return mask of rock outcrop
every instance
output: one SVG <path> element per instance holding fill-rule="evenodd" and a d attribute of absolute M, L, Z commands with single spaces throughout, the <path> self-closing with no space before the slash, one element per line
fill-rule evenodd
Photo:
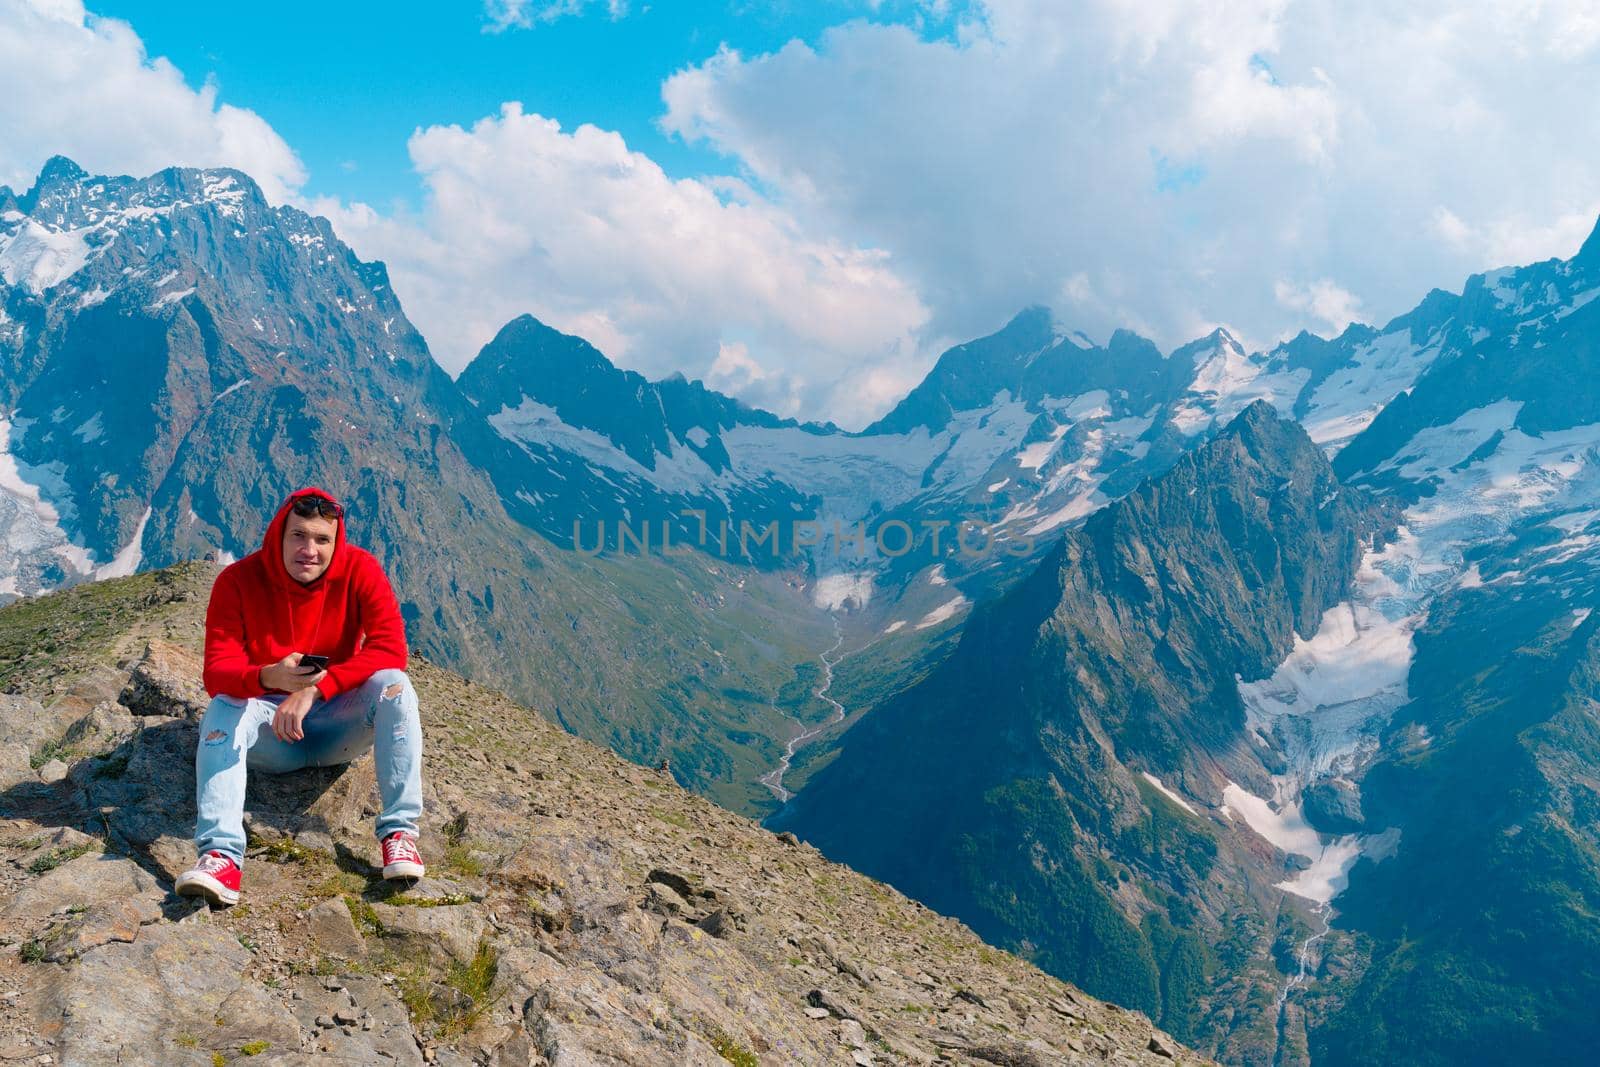
<path fill-rule="evenodd" d="M 0 811 L 0 1059 L 58 1063 L 497 1064 L 1007 1064 L 1192 1062 L 1195 1058 L 1140 1016 L 1091 999 L 887 888 L 682 790 L 669 778 L 566 735 L 527 709 L 420 661 L 412 664 L 427 733 L 426 813 L 421 845 L 431 877 L 404 889 L 379 878 L 371 829 L 377 801 L 370 755 L 345 768 L 252 779 L 243 904 L 220 912 L 171 895 L 171 879 L 192 860 L 195 681 L 186 669 L 199 645 L 202 604 L 214 568 L 194 564 L 0 609 L 0 645 L 16 648 L 18 618 L 33 627 L 52 604 L 81 611 L 72 598 L 144 598 L 117 631 L 57 658 L 67 667 L 14 672 L 0 723 L 6 780 Z M 67 767 L 57 782 L 40 776 L 49 760 Z"/>

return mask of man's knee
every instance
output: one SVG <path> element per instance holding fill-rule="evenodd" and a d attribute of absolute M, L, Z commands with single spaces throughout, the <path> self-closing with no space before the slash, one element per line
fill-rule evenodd
<path fill-rule="evenodd" d="M 247 705 L 246 700 L 218 694 L 211 699 L 202 717 L 201 724 L 203 729 L 211 733 L 221 732 L 230 733 L 240 720 Z"/>
<path fill-rule="evenodd" d="M 380 700 L 399 700 L 413 690 L 407 673 L 400 669 L 385 669 L 376 672 L 369 678 L 366 684 L 376 690 Z"/>

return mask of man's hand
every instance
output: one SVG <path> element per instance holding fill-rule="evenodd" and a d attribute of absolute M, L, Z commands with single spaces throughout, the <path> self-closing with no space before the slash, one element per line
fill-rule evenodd
<path fill-rule="evenodd" d="M 305 671 L 298 666 L 303 654 L 295 651 L 276 663 L 261 668 L 261 684 L 265 689 L 294 693 L 305 690 L 321 681 L 326 675 L 326 670 Z"/>
<path fill-rule="evenodd" d="M 292 694 L 278 705 L 272 723 L 274 733 L 282 741 L 292 743 L 304 739 L 303 720 L 312 708 L 318 694 L 316 690 L 311 688 L 302 688 Z"/>

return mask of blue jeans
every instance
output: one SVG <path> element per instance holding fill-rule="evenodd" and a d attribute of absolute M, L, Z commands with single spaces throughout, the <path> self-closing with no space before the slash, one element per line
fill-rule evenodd
<path fill-rule="evenodd" d="M 242 865 L 246 840 L 243 824 L 247 768 L 278 774 L 308 768 L 346 764 L 374 747 L 376 777 L 383 805 L 375 830 L 380 839 L 398 830 L 415 834 L 422 807 L 421 774 L 422 740 L 417 696 L 404 670 L 384 670 L 374 673 L 365 683 L 328 701 L 315 703 L 303 720 L 303 740 L 284 743 L 272 732 L 271 723 L 283 693 L 254 698 L 214 697 L 201 721 L 196 757 L 197 819 L 195 842 L 200 856 L 215 849 Z"/>

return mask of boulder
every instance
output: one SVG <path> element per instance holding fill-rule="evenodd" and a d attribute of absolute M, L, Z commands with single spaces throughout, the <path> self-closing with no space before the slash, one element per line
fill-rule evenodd
<path fill-rule="evenodd" d="M 204 712 L 210 700 L 201 683 L 203 662 L 199 655 L 184 647 L 159 639 L 150 639 L 142 656 L 135 665 L 119 699 L 133 714 L 184 717 L 197 720 Z"/>
<path fill-rule="evenodd" d="M 404 955 L 425 955 L 441 966 L 454 962 L 465 963 L 471 961 L 484 934 L 486 923 L 482 907 L 470 904 L 430 906 L 412 905 L 395 905 L 376 903 L 371 906 L 383 929 L 385 942 L 399 945 Z"/>
<path fill-rule="evenodd" d="M 80 905 L 88 907 L 99 903 L 162 894 L 155 879 L 130 859 L 91 851 L 55 867 L 24 886 L 5 908 L 6 917 L 46 917 L 61 908 Z"/>
<path fill-rule="evenodd" d="M 161 910 L 155 900 L 147 896 L 106 901 L 90 906 L 54 931 L 45 942 L 46 959 L 52 962 L 70 961 L 100 946 L 114 942 L 131 943 L 137 938 L 142 926 L 161 919 Z"/>
<path fill-rule="evenodd" d="M 8 790 L 17 785 L 35 780 L 35 775 L 30 763 L 30 752 L 27 745 L 14 741 L 0 741 L 0 791 Z"/>
<path fill-rule="evenodd" d="M 308 910 L 306 914 L 306 926 L 308 934 L 323 952 L 346 959 L 356 959 L 365 955 L 366 943 L 356 928 L 348 906 L 343 899 L 334 898 L 322 901 Z"/>
<path fill-rule="evenodd" d="M 1330 834 L 1346 834 L 1362 832 L 1366 826 L 1361 806 L 1359 789 L 1354 782 L 1340 776 L 1317 782 L 1306 790 L 1303 803 L 1305 816 L 1308 822 L 1319 831 Z"/>
<path fill-rule="evenodd" d="M 300 1031 L 293 1017 L 262 987 L 244 976 L 252 957 L 227 930 L 203 924 L 158 924 L 144 928 L 132 943 L 114 942 L 92 949 L 54 979 L 45 996 L 43 1017 L 56 1021 L 58 1062 L 66 1064 L 143 1063 L 179 1063 L 193 1061 L 193 1041 L 206 1048 L 235 1053 L 243 1043 L 265 1041 L 270 1049 L 298 1050 Z"/>

